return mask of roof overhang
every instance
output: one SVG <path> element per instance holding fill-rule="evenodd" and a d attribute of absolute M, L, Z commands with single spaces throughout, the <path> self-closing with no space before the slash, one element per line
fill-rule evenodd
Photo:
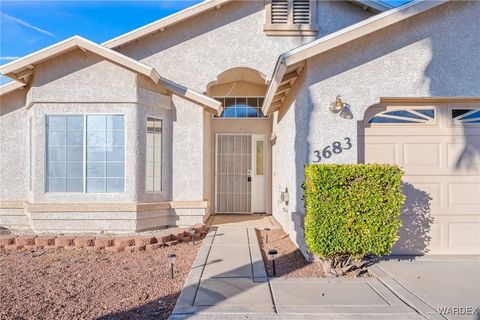
<path fill-rule="evenodd" d="M 17 90 L 25 87 L 26 85 L 27 84 L 20 82 L 16 81 L 12 81 L 10 82 L 0 86 L 0 97 Z"/>
<path fill-rule="evenodd" d="M 212 9 L 219 9 L 224 4 L 234 0 L 207 0 L 161 19 L 129 32 L 107 41 L 102 44 L 109 48 L 115 48 L 123 45 L 158 31 L 165 31 L 166 28 L 194 17 Z"/>
<path fill-rule="evenodd" d="M 278 59 L 272 76 L 272 80 L 268 88 L 262 109 L 263 113 L 267 115 L 272 113 L 281 108 L 287 99 L 288 94 L 297 78 L 304 66 L 306 60 L 310 58 L 359 38 L 426 11 L 444 3 L 448 2 L 448 0 L 437 0 L 435 1 L 414 1 L 379 14 L 304 45 L 280 55 Z"/>
<path fill-rule="evenodd" d="M 120 53 L 88 40 L 79 36 L 75 36 L 11 62 L 4 65 L 0 66 L 0 73 L 11 78 L 16 81 L 10 88 L 21 85 L 25 86 L 30 82 L 36 66 L 41 63 L 77 48 L 83 51 L 88 51 L 98 55 L 133 72 L 146 76 L 156 84 L 164 87 L 172 93 L 180 96 L 204 107 L 205 109 L 218 115 L 221 113 L 222 109 L 221 103 L 209 97 L 161 77 L 155 69 Z"/>

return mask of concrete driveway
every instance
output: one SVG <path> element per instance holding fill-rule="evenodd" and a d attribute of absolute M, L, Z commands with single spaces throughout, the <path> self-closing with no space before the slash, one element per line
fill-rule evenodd
<path fill-rule="evenodd" d="M 418 311 L 429 318 L 438 319 L 480 319 L 480 256 L 457 257 L 449 256 L 439 256 L 437 257 L 418 257 L 410 260 L 403 258 L 383 261 L 371 268 L 374 274 L 395 293 Z"/>

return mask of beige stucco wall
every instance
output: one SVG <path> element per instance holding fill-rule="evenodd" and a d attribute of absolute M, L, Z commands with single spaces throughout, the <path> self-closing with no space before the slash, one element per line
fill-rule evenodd
<path fill-rule="evenodd" d="M 237 67 L 249 67 L 267 75 L 271 75 L 279 54 L 315 39 L 315 37 L 300 37 L 268 36 L 263 32 L 264 18 L 264 1 L 240 1 L 228 4 L 217 10 L 213 10 L 191 19 L 168 28 L 163 32 L 158 32 L 116 49 L 125 54 L 156 68 L 163 76 L 201 92 L 206 92 L 208 84 L 217 79 L 218 75 L 227 70 Z M 175 200 L 200 199 L 200 194 L 214 208 L 214 133 L 208 133 L 211 119 L 199 116 L 200 111 L 183 103 L 176 107 L 177 122 L 174 120 L 173 140 L 174 148 L 172 180 Z M 317 10 L 319 29 L 317 38 L 369 17 L 371 13 L 345 2 L 334 1 L 330 2 L 319 1 Z M 258 87 L 252 89 L 246 84 L 238 83 L 234 90 L 240 89 L 241 93 L 248 91 L 253 95 L 258 95 Z M 234 132 L 239 128 L 226 123 L 213 131 Z M 257 131 L 270 134 L 263 124 Z M 210 137 L 210 141 L 198 139 L 201 137 Z M 204 154 L 205 150 L 211 150 L 210 155 Z M 218 92 L 210 92 L 214 97 Z M 235 91 L 231 96 L 240 94 Z M 241 130 L 247 132 L 244 125 Z M 268 200 L 269 208 L 272 202 Z M 199 166 L 203 162 L 205 167 Z M 225 120 L 213 120 L 220 122 Z"/>
<path fill-rule="evenodd" d="M 231 121 L 215 124 L 210 115 L 193 103 L 176 96 L 170 97 L 165 95 L 165 91 L 153 85 L 149 80 L 88 52 L 74 50 L 34 67 L 35 73 L 23 107 L 27 104 L 30 108 L 27 112 L 5 97 L 6 105 L 2 105 L 2 137 L 9 136 L 2 147 L 7 149 L 2 158 L 1 178 L 16 182 L 15 186 L 2 189 L 1 201 L 25 200 L 32 203 L 116 203 L 172 201 L 195 201 L 208 200 L 207 208 L 175 208 L 168 212 L 180 216 L 175 218 L 177 224 L 191 224 L 205 219 L 205 213 L 212 212 L 214 173 L 213 166 L 214 132 L 241 132 L 266 133 L 268 148 L 271 120 L 255 120 L 254 124 L 246 126 L 247 122 L 240 124 Z M 218 10 L 213 10 L 117 49 L 157 69 L 161 75 L 200 92 L 206 91 L 208 83 L 215 80 L 219 74 L 233 67 L 250 67 L 268 75 L 272 73 L 278 54 L 310 41 L 315 37 L 268 37 L 263 33 L 264 15 L 264 1 L 240 1 L 223 6 Z M 45 114 L 72 114 L 85 112 L 100 113 L 124 113 L 126 123 L 126 191 L 120 195 L 116 194 L 49 194 L 44 192 Z M 144 127 L 146 114 L 164 118 L 164 129 L 163 192 L 153 194 L 145 192 Z M 333 1 L 328 3 L 319 0 L 317 12 L 320 29 L 319 37 L 372 15 L 346 3 Z M 34 131 L 33 192 L 27 193 L 25 123 L 27 116 L 33 116 Z M 12 149 L 15 144 L 11 130 L 16 132 L 17 140 L 23 141 L 23 145 Z M 92 220 L 110 219 L 99 211 Z M 118 229 L 123 228 L 121 224 L 98 224 Z M 84 230 L 93 230 L 92 225 L 85 225 Z M 45 221 L 45 212 L 37 220 Z M 19 110 L 3 114 L 3 110 Z M 12 161 L 11 153 L 16 155 L 16 159 Z M 56 217 L 56 213 L 50 213 L 51 218 Z M 131 228 L 131 221 L 125 224 Z M 68 217 L 67 211 L 63 217 Z"/>
<path fill-rule="evenodd" d="M 288 206 L 280 205 L 273 212 L 287 230 L 296 229 L 294 221 L 303 215 L 303 207 L 301 183 L 303 182 L 303 165 L 313 160 L 313 150 L 320 149 L 336 141 L 343 141 L 343 137 L 351 137 L 353 145 L 352 149 L 331 157 L 321 163 L 357 163 L 358 144 L 357 137 L 357 122 L 363 119 L 366 109 L 379 101 L 380 97 L 476 96 L 480 94 L 480 60 L 478 56 L 480 49 L 479 26 L 480 2 L 452 2 L 438 7 L 372 34 L 310 59 L 305 70 L 305 82 L 304 87 L 288 110 L 279 123 L 274 122 L 274 131 L 277 135 L 277 143 L 291 151 L 295 150 L 295 156 L 280 156 L 274 150 L 273 172 L 279 176 L 278 185 L 274 182 L 274 206 L 275 202 L 275 188 L 289 189 L 291 201 Z M 330 112 L 328 108 L 338 94 L 351 106 L 353 119 L 346 119 Z M 302 238 L 298 237 L 297 242 L 303 247 Z M 287 173 L 287 168 L 297 168 Z"/>
<path fill-rule="evenodd" d="M 0 104 L 0 199 L 8 199 L 12 201 L 21 200 L 27 198 L 28 182 L 28 126 L 27 112 L 25 107 L 25 90 L 21 89 L 1 97 Z"/>

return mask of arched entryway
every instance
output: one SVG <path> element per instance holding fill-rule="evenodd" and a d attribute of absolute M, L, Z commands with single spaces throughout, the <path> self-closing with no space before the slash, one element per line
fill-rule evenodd
<path fill-rule="evenodd" d="M 245 67 L 237 67 L 222 72 L 207 87 L 207 94 L 223 103 L 224 109 L 222 115 L 210 117 L 211 124 L 212 166 L 213 177 L 212 186 L 212 199 L 214 199 L 214 213 L 241 214 L 271 212 L 271 148 L 270 137 L 272 126 L 272 119 L 264 116 L 261 109 L 268 83 L 264 74 L 256 70 Z"/>

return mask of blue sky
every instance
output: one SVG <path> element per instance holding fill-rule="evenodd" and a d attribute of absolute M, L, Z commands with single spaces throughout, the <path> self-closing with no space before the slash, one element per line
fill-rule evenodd
<path fill-rule="evenodd" d="M 198 0 L 169 0 L 147 1 L 10 1 L 0 0 L 0 64 L 4 64 L 14 59 L 36 51 L 77 34 L 95 42 L 100 43 L 137 28 L 202 1 Z M 2 77 L 1 83 L 9 82 L 8 78 Z"/>
<path fill-rule="evenodd" d="M 0 0 L 0 64 L 3 64 L 77 34 L 98 43 L 105 41 L 202 1 L 200 0 L 162 0 L 140 1 L 76 1 L 72 0 L 56 1 L 34 0 L 29 1 L 7 0 Z M 383 2 L 393 2 L 397 5 L 408 1 L 402 0 L 387 0 Z M 7 78 L 1 77 L 0 83 L 9 82 Z"/>

